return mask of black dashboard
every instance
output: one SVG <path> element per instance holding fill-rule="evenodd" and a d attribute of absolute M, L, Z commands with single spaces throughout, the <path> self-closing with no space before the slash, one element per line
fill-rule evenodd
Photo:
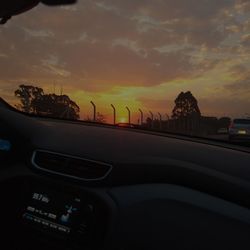
<path fill-rule="evenodd" d="M 1 201 L 0 212 L 2 216 L 1 236 L 8 249 L 115 249 L 119 250 L 136 249 L 249 249 L 250 243 L 250 153 L 248 149 L 199 139 L 190 139 L 183 137 L 109 126 L 58 120 L 28 116 L 5 107 L 0 107 L 0 189 Z"/>

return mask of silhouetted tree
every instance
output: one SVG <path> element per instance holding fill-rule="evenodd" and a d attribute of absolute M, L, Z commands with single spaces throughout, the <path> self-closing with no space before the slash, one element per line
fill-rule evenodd
<path fill-rule="evenodd" d="M 32 105 L 33 100 L 35 99 L 39 99 L 44 93 L 42 88 L 31 86 L 33 85 L 20 85 L 18 89 L 15 92 L 15 96 L 19 98 L 21 102 L 21 103 L 20 107 L 22 111 L 29 113 L 33 113 L 34 111 Z"/>
<path fill-rule="evenodd" d="M 196 99 L 189 90 L 186 92 L 181 92 L 177 97 L 175 101 L 175 106 L 172 112 L 172 118 L 175 119 L 187 118 L 200 117 L 201 115 L 200 109 L 199 109 L 197 100 Z"/>
<path fill-rule="evenodd" d="M 47 116 L 59 118 L 74 119 L 79 119 L 80 107 L 66 95 L 44 94 L 43 88 L 39 88 L 29 85 L 20 85 L 18 90 L 15 91 L 15 95 L 20 99 L 21 103 L 21 110 L 30 113 Z"/>
<path fill-rule="evenodd" d="M 41 115 L 45 115 L 62 118 L 71 119 L 79 119 L 79 114 L 80 110 L 79 106 L 66 95 L 46 94 L 48 95 L 44 95 L 39 98 L 33 100 L 32 105 L 33 109 L 34 109 L 36 114 Z"/>

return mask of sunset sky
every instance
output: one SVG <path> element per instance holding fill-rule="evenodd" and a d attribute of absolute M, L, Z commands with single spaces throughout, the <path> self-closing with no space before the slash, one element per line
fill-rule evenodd
<path fill-rule="evenodd" d="M 64 93 L 69 95 L 81 108 L 81 118 L 85 118 L 90 115 L 91 109 L 90 100 L 95 101 L 98 111 L 102 113 L 110 120 L 112 112 L 111 103 L 117 107 L 118 113 L 118 120 L 126 116 L 126 106 L 130 107 L 133 114 L 133 122 L 137 122 L 139 116 L 138 107 L 146 113 L 150 110 L 155 113 L 170 114 L 174 104 L 174 100 L 180 92 L 190 90 L 198 100 L 202 115 L 231 116 L 235 117 L 250 113 L 250 0 L 244 0 L 84 0 L 79 0 L 77 5 L 66 7 L 51 8 L 41 5 L 28 12 L 12 18 L 7 25 L 0 26 L 0 96 L 13 104 L 17 102 L 13 93 L 20 83 L 31 83 L 44 89 L 46 93 L 55 91 L 59 94 L 62 85 Z"/>

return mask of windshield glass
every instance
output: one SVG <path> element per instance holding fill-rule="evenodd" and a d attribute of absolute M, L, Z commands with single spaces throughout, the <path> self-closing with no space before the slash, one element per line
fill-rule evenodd
<path fill-rule="evenodd" d="M 29 11 L 14 17 L 0 27 L 0 97 L 21 111 L 41 116 L 90 121 L 113 124 L 123 127 L 149 129 L 227 140 L 231 121 L 250 117 L 250 4 L 247 0 L 189 0 L 158 0 L 154 1 L 142 0 L 138 1 L 132 0 L 81 0 L 75 5 L 52 8 L 41 4 Z M 250 131 L 246 129 L 240 136 L 250 136 Z"/>

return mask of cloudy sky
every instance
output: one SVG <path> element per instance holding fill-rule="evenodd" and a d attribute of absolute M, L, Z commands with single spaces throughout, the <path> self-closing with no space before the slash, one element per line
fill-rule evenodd
<path fill-rule="evenodd" d="M 13 95 L 14 91 L 20 83 L 31 83 L 42 88 L 47 92 L 55 91 L 60 94 L 61 85 L 64 92 L 77 102 L 81 108 L 81 117 L 86 118 L 91 112 L 90 100 L 95 101 L 98 110 L 109 118 L 112 114 L 111 103 L 117 106 L 119 119 L 123 118 L 126 114 L 125 106 L 129 106 L 133 112 L 133 119 L 135 123 L 138 118 L 138 107 L 146 112 L 150 110 L 154 112 L 171 113 L 176 96 L 182 91 L 191 91 L 198 100 L 202 114 L 220 116 L 228 115 L 236 117 L 250 112 L 250 0 L 102 0 L 79 0 L 79 4 L 72 6 L 51 8 L 40 5 L 34 9 L 19 16 L 13 18 L 5 25 L 0 27 L 0 96 L 13 103 L 17 102 Z"/>

